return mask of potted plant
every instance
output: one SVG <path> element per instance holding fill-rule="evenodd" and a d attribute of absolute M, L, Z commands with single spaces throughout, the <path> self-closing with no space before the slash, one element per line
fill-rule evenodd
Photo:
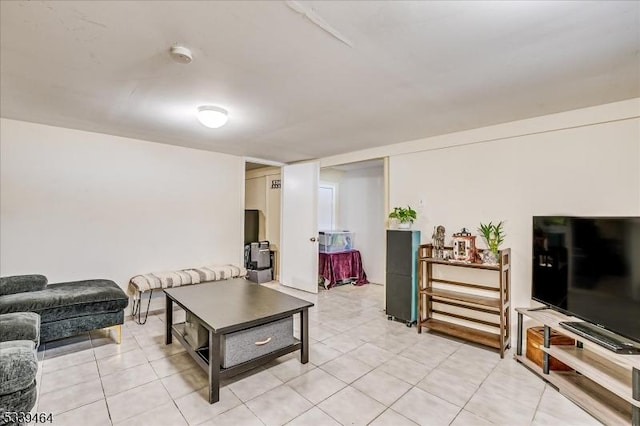
<path fill-rule="evenodd" d="M 398 229 L 410 229 L 413 222 L 417 217 L 417 212 L 407 205 L 407 208 L 399 207 L 394 207 L 393 211 L 387 216 L 391 219 L 396 219 L 398 222 Z"/>
<path fill-rule="evenodd" d="M 487 245 L 489 250 L 486 254 L 488 255 L 483 258 L 483 262 L 494 264 L 498 262 L 499 254 L 499 246 L 503 243 L 506 236 L 503 229 L 504 221 L 500 221 L 497 225 L 490 222 L 487 224 L 480 223 L 478 230 L 482 235 Z"/>

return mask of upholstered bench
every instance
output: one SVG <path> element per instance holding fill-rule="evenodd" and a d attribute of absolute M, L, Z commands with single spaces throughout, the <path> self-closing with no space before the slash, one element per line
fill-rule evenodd
<path fill-rule="evenodd" d="M 47 284 L 47 278 L 41 275 L 30 275 L 28 276 L 4 277 L 0 279 L 0 314 L 16 312 L 34 312 L 40 315 L 40 341 L 46 342 L 71 336 L 84 332 L 109 327 L 116 327 L 118 332 L 118 342 L 121 338 L 120 327 L 124 322 L 124 310 L 128 304 L 128 298 L 124 291 L 115 283 L 109 280 L 90 280 L 52 284 Z"/>
<path fill-rule="evenodd" d="M 247 273 L 247 269 L 237 266 L 228 264 L 226 265 L 215 265 L 172 271 L 166 271 L 137 275 L 131 278 L 128 287 L 128 292 L 133 298 L 132 318 L 140 324 L 146 323 L 152 294 L 154 290 L 208 282 L 228 279 L 232 278 L 245 277 Z M 149 294 L 144 319 L 142 319 L 141 307 L 142 295 L 148 292 Z"/>

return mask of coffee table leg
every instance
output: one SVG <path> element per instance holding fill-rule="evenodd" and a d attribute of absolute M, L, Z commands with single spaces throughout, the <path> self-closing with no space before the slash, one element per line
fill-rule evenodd
<path fill-rule="evenodd" d="M 219 401 L 220 373 L 220 335 L 210 330 L 209 333 L 209 369 L 208 373 L 209 377 L 209 403 L 212 404 Z"/>
<path fill-rule="evenodd" d="M 166 318 L 165 322 L 166 326 L 165 344 L 170 345 L 172 342 L 172 333 L 171 329 L 172 329 L 173 306 L 173 302 L 171 298 L 166 294 Z"/>
<path fill-rule="evenodd" d="M 308 315 L 308 309 L 303 309 L 300 314 L 301 326 L 301 341 L 302 345 L 301 350 L 301 363 L 306 364 L 309 360 L 309 338 Z"/>

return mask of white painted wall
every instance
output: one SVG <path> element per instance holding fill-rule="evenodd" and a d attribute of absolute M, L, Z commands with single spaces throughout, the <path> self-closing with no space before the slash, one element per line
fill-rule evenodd
<path fill-rule="evenodd" d="M 46 274 L 51 282 L 91 278 L 110 278 L 125 288 L 129 278 L 135 274 L 216 263 L 240 263 L 242 258 L 244 163 L 240 157 L 190 149 L 107 135 L 1 119 L 0 124 L 0 273 L 4 275 L 39 273 Z"/>
<path fill-rule="evenodd" d="M 391 205 L 418 205 L 419 200 L 424 200 L 425 206 L 415 226 L 423 232 L 423 242 L 429 242 L 433 226 L 443 224 L 447 230 L 447 236 L 465 226 L 475 233 L 480 222 L 505 220 L 507 237 L 504 246 L 512 248 L 512 306 L 528 306 L 530 301 L 531 271 L 531 237 L 532 215 L 640 215 L 640 119 L 631 119 L 565 130 L 511 138 L 495 141 L 390 157 L 390 185 Z"/>
<path fill-rule="evenodd" d="M 385 282 L 385 223 L 384 200 L 384 171 L 382 165 L 378 167 L 371 167 L 345 171 L 342 176 L 340 184 L 338 221 L 342 229 L 347 229 L 355 233 L 355 246 L 361 253 L 364 267 L 370 282 L 381 284 Z"/>

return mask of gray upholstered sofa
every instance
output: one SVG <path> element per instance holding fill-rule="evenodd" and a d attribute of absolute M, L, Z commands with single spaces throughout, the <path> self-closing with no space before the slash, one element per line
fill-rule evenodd
<path fill-rule="evenodd" d="M 35 404 L 37 395 L 36 378 L 38 367 L 36 352 L 39 342 L 40 318 L 38 314 L 30 312 L 20 312 L 0 315 L 0 425 L 17 423 L 10 413 L 28 413 Z M 5 419 L 6 412 L 9 420 Z"/>
<path fill-rule="evenodd" d="M 52 284 L 48 284 L 45 275 L 23 275 L 17 276 L 0 278 L 0 314 L 19 312 L 34 312 L 40 315 L 40 341 L 45 342 L 67 337 L 91 330 L 122 325 L 124 321 L 124 310 L 128 304 L 128 297 L 117 284 L 109 280 L 90 280 Z"/>

